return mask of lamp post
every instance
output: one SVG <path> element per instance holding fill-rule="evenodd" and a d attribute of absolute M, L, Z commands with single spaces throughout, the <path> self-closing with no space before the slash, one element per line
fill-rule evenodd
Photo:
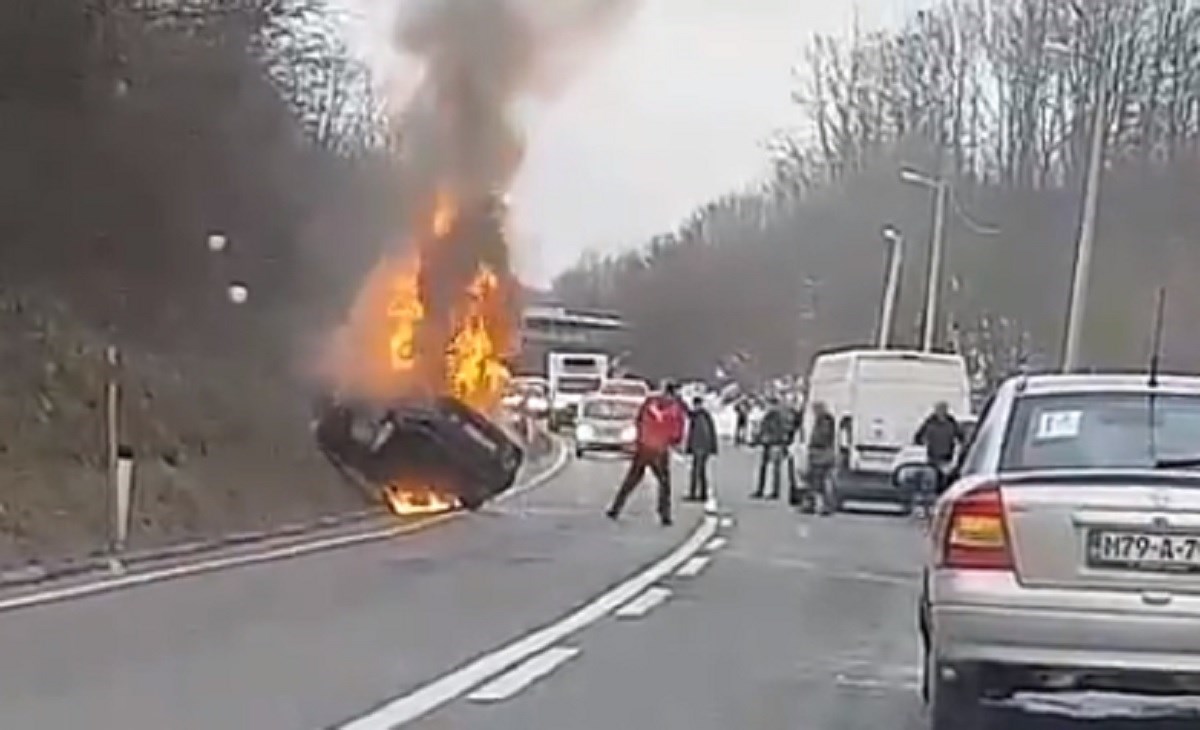
<path fill-rule="evenodd" d="M 1098 58 L 1074 51 L 1059 44 L 1050 43 L 1045 47 L 1048 51 L 1062 55 L 1075 55 L 1095 65 L 1095 107 L 1093 111 L 1089 154 L 1083 194 L 1083 202 L 1073 269 L 1062 362 L 1063 371 L 1070 372 L 1078 369 L 1091 266 L 1094 248 L 1108 128 L 1108 97 L 1109 57 L 1107 52 Z"/>
<path fill-rule="evenodd" d="M 922 349 L 927 352 L 932 351 L 936 329 L 936 316 L 941 284 L 940 277 L 945 241 L 945 228 L 946 210 L 950 187 L 944 180 L 929 176 L 910 168 L 901 168 L 900 177 L 903 182 L 924 187 L 933 191 L 935 196 L 929 265 L 926 282 L 926 296 L 922 334 Z"/>
<path fill-rule="evenodd" d="M 882 236 L 888 245 L 888 263 L 880 315 L 878 343 L 878 349 L 886 349 L 890 343 L 895 307 L 899 289 L 899 281 L 904 251 L 904 238 L 897 228 L 889 224 L 882 229 Z"/>

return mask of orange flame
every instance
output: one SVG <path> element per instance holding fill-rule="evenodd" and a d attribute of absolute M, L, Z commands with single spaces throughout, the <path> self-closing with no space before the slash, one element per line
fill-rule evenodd
<path fill-rule="evenodd" d="M 437 491 L 426 486 L 396 485 L 389 485 L 384 491 L 384 495 L 392 512 L 399 516 L 410 516 L 436 514 L 453 510 L 459 506 L 458 500 L 441 494 Z"/>
<path fill-rule="evenodd" d="M 509 284 L 491 268 L 481 265 L 460 296 L 448 322 L 430 322 L 420 287 L 423 258 L 436 254 L 438 245 L 453 233 L 460 218 L 457 203 L 450 195 L 440 194 L 426 221 L 427 229 L 410 248 L 411 253 L 401 258 L 386 258 L 379 263 L 360 292 L 333 354 L 341 359 L 332 364 L 345 390 L 386 398 L 409 392 L 437 392 L 452 395 L 475 409 L 490 413 L 498 405 L 510 375 L 504 363 L 509 333 L 505 286 Z M 444 333 L 445 342 L 431 345 L 421 328 L 426 325 Z M 421 348 L 444 347 L 444 361 L 422 359 L 439 357 L 437 352 L 421 352 Z"/>

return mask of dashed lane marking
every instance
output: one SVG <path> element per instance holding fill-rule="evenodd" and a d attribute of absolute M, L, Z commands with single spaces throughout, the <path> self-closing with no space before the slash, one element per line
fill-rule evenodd
<path fill-rule="evenodd" d="M 724 517 L 720 519 L 720 526 L 723 528 L 731 528 L 734 524 L 734 518 L 730 517 Z"/>
<path fill-rule="evenodd" d="M 716 532 L 716 518 L 704 519 L 687 539 L 667 555 L 619 585 L 611 589 L 570 614 L 547 626 L 484 655 L 457 669 L 344 724 L 337 726 L 337 730 L 391 730 L 426 715 L 460 696 L 485 681 L 600 620 L 674 571 L 695 555 Z"/>
<path fill-rule="evenodd" d="M 706 546 L 706 550 L 711 553 L 722 549 L 728 542 L 726 538 L 718 536 L 710 540 Z"/>
<path fill-rule="evenodd" d="M 668 599 L 671 595 L 671 591 L 667 588 L 655 586 L 651 588 L 619 609 L 615 615 L 619 618 L 626 619 L 641 618 Z"/>
<path fill-rule="evenodd" d="M 676 576 L 683 578 L 691 578 L 696 576 L 706 568 L 711 559 L 709 556 L 697 556 L 691 558 L 676 571 Z"/>
<path fill-rule="evenodd" d="M 482 703 L 498 702 L 509 699 L 550 674 L 560 666 L 580 653 L 580 649 L 573 647 L 554 647 L 531 657 L 515 668 L 493 680 L 468 696 L 469 700 Z"/>

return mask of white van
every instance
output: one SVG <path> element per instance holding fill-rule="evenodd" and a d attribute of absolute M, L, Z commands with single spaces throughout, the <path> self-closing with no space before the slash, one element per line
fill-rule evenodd
<path fill-rule="evenodd" d="M 839 500 L 852 499 L 895 501 L 899 496 L 889 478 L 896 458 L 905 446 L 910 445 L 921 423 L 939 400 L 947 402 L 953 415 L 967 419 L 971 412 L 970 383 L 964 359 L 959 355 L 902 350 L 854 349 L 819 354 L 814 360 L 808 379 L 808 393 L 804 413 L 804 435 L 811 431 L 813 404 L 820 400 L 827 405 L 837 426 L 839 465 L 836 481 Z"/>

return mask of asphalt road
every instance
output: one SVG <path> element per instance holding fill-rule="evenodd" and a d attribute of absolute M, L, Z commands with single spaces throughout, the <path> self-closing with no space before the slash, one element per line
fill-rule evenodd
<path fill-rule="evenodd" d="M 416 717 L 407 727 L 429 730 L 609 730 L 620 727 L 666 730 L 916 730 L 924 726 L 916 690 L 918 658 L 914 618 L 919 539 L 914 523 L 897 517 L 860 514 L 800 518 L 782 504 L 749 501 L 751 461 L 733 452 L 716 463 L 724 519 L 705 518 L 697 505 L 680 505 L 676 527 L 663 529 L 654 520 L 651 489 L 640 492 L 619 525 L 600 515 L 621 473 L 621 462 L 575 463 L 549 485 L 493 509 L 395 540 L 144 586 L 125 591 L 0 614 L 0 726 L 7 730 L 253 728 L 257 730 L 374 730 L 401 716 Z M 1027 730 L 1150 728 L 1145 724 L 1071 722 L 1001 711 L 991 726 Z M 1195 720 L 1152 727 L 1196 727 Z"/>

